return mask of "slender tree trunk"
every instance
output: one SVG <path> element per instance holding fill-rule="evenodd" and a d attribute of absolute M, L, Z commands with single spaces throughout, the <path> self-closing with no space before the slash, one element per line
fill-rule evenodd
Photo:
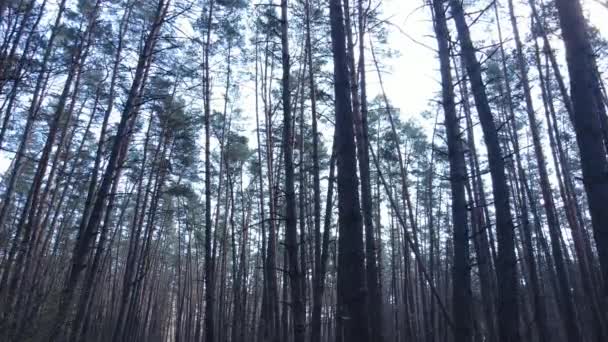
<path fill-rule="evenodd" d="M 368 112 L 365 61 L 365 43 L 366 17 L 362 0 L 357 0 L 359 50 L 358 69 L 356 74 L 354 63 L 354 49 L 350 47 L 353 61 L 351 75 L 351 79 L 354 84 L 359 81 L 358 87 L 360 94 L 354 93 L 353 98 L 359 97 L 360 108 L 353 110 L 359 167 L 361 179 L 361 201 L 365 231 L 366 279 L 368 291 L 368 300 L 370 312 L 370 337 L 377 342 L 382 342 L 384 338 L 384 331 L 382 327 L 382 293 L 380 287 L 380 278 L 377 260 L 377 245 L 374 227 L 373 208 L 369 156 Z M 358 72 L 359 80 L 355 77 Z"/>
<path fill-rule="evenodd" d="M 319 137 L 317 117 L 316 88 L 315 84 L 311 32 L 311 5 L 309 0 L 306 0 L 305 4 L 306 26 L 306 42 L 308 70 L 309 86 L 309 93 L 311 104 L 312 130 L 313 148 L 312 154 L 313 168 L 313 199 L 314 229 L 313 233 L 314 241 L 314 257 L 312 307 L 310 338 L 310 342 L 321 341 L 321 314 L 323 294 L 325 260 L 322 260 L 322 253 L 326 255 L 326 251 L 322 249 L 321 224 L 321 200 L 319 154 Z M 332 150 L 332 155 L 330 163 L 330 176 L 328 184 L 328 200 L 327 204 L 330 210 L 326 212 L 325 218 L 331 217 L 331 206 L 333 194 L 333 179 L 334 157 Z"/>
<path fill-rule="evenodd" d="M 213 18 L 214 0 L 209 1 L 209 7 L 206 37 L 204 52 L 204 117 L 205 139 L 205 241 L 205 303 L 204 326 L 204 334 L 205 342 L 215 342 L 214 321 L 214 286 L 215 282 L 213 257 L 211 247 L 212 236 L 211 203 L 211 164 L 210 143 L 211 91 L 210 66 L 211 28 L 211 23 Z"/>
<path fill-rule="evenodd" d="M 491 234 L 491 228 L 487 220 L 487 216 L 485 213 L 487 206 L 478 160 L 477 151 L 469 102 L 469 96 L 466 76 L 459 77 L 458 69 L 456 66 L 455 71 L 456 78 L 460 80 L 459 84 L 466 124 L 467 136 L 467 145 L 469 157 L 469 167 L 472 173 L 471 176 L 472 194 L 470 197 L 473 201 L 471 212 L 471 224 L 475 238 L 474 243 L 481 287 L 481 292 L 487 332 L 489 340 L 497 340 L 495 317 L 495 284 L 496 282 L 493 261 L 492 250 L 488 238 Z"/>
<path fill-rule="evenodd" d="M 283 71 L 282 84 L 283 126 L 283 155 L 285 166 L 285 203 L 286 207 L 285 222 L 286 245 L 289 267 L 288 266 L 289 281 L 291 292 L 291 307 L 293 312 L 294 342 L 304 342 L 305 336 L 305 316 L 302 283 L 301 279 L 303 270 L 300 270 L 298 258 L 298 247 L 297 226 L 294 167 L 293 164 L 293 132 L 291 106 L 290 73 L 290 61 L 288 39 L 288 29 L 287 0 L 281 0 L 281 20 L 282 62 Z"/>

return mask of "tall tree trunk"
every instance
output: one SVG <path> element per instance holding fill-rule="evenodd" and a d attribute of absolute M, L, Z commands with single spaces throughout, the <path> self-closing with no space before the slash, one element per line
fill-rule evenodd
<path fill-rule="evenodd" d="M 210 135 L 211 99 L 210 58 L 209 60 L 211 45 L 211 25 L 213 17 L 214 1 L 209 1 L 209 10 L 207 20 L 207 29 L 204 51 L 204 112 L 205 144 L 205 247 L 205 303 L 204 326 L 204 334 L 205 342 L 215 342 L 214 327 L 214 286 L 215 282 L 214 273 L 214 266 L 211 243 L 212 239 L 211 200 L 211 172 Z"/>
<path fill-rule="evenodd" d="M 366 278 L 368 291 L 368 300 L 370 312 L 370 337 L 377 342 L 383 342 L 384 336 L 382 310 L 382 292 L 380 286 L 380 277 L 377 259 L 377 243 L 375 234 L 373 212 L 374 208 L 372 196 L 369 155 L 368 112 L 365 61 L 365 45 L 366 15 L 362 0 L 357 1 L 359 44 L 358 69 L 356 73 L 353 62 L 351 74 L 355 77 L 351 76 L 352 82 L 358 82 L 355 75 L 359 74 L 359 94 L 353 94 L 354 98 L 359 96 L 360 108 L 353 111 L 355 118 L 355 131 L 360 174 L 361 178 L 361 190 L 363 215 L 365 231 Z"/>
<path fill-rule="evenodd" d="M 487 210 L 487 204 L 485 196 L 483 183 L 479 166 L 469 100 L 469 96 L 466 76 L 464 75 L 460 78 L 457 67 L 455 67 L 455 74 L 457 79 L 461 80 L 459 84 L 466 124 L 467 136 L 467 145 L 469 157 L 469 167 L 471 171 L 471 194 L 470 198 L 473 202 L 471 213 L 471 224 L 475 238 L 474 243 L 481 287 L 481 292 L 487 332 L 489 340 L 497 340 L 495 317 L 495 295 L 496 281 L 493 261 L 492 250 L 488 238 L 491 234 L 491 225 L 487 222 L 488 217 L 485 213 Z"/>
<path fill-rule="evenodd" d="M 573 113 L 573 122 L 579 149 L 584 182 L 601 269 L 604 281 L 603 298 L 603 306 L 608 305 L 608 252 L 608 212 L 605 208 L 605 203 L 608 203 L 608 164 L 601 126 L 600 113 L 598 100 L 593 91 L 596 87 L 593 52 L 587 33 L 587 27 L 579 0 L 556 0 L 556 6 L 558 10 L 563 39 L 566 47 L 566 55 L 570 78 L 570 84 Z"/>
<path fill-rule="evenodd" d="M 466 21 L 462 4 L 457 0 L 449 0 L 456 25 L 463 55 L 473 90 L 475 101 L 483 132 L 487 150 L 493 189 L 498 248 L 497 272 L 498 280 L 498 306 L 499 342 L 519 341 L 519 316 L 517 302 L 518 302 L 517 261 L 515 253 L 515 244 L 514 229 L 510 207 L 509 191 L 506 180 L 505 165 L 498 138 L 497 128 L 493 118 L 482 77 L 481 66 L 475 55 L 475 50 Z"/>
<path fill-rule="evenodd" d="M 356 169 L 356 152 L 353 125 L 353 114 L 349 92 L 349 80 L 342 7 L 339 0 L 330 0 L 330 12 L 331 35 L 334 66 L 334 82 L 336 125 L 336 133 L 338 176 L 339 229 L 337 299 L 337 313 L 336 342 L 348 341 L 353 342 L 369 340 L 365 283 L 363 233 L 363 225 L 360 209 L 358 192 L 352 189 L 358 189 L 358 179 Z"/>
<path fill-rule="evenodd" d="M 312 131 L 313 147 L 312 155 L 313 167 L 313 204 L 314 226 L 313 230 L 314 246 L 314 257 L 312 303 L 310 342 L 321 341 L 321 314 L 323 294 L 325 260 L 322 260 L 322 252 L 326 257 L 326 252 L 322 248 L 321 225 L 321 200 L 319 154 L 319 137 L 317 117 L 316 88 L 314 75 L 313 56 L 311 32 L 311 7 L 310 0 L 305 0 L 305 6 L 306 42 L 308 71 L 309 93 L 311 104 Z M 332 150 L 332 155 L 330 163 L 330 176 L 328 186 L 328 197 L 333 197 L 333 177 L 335 160 Z M 328 198 L 328 205 L 331 209 L 332 198 Z M 331 216 L 331 210 L 326 212 L 326 219 Z"/>
<path fill-rule="evenodd" d="M 288 27 L 287 0 L 281 0 L 281 31 L 282 53 L 282 66 L 283 70 L 282 83 L 283 129 L 283 139 L 282 143 L 285 168 L 285 222 L 286 246 L 289 266 L 288 270 L 289 278 L 289 283 L 291 290 L 291 306 L 293 313 L 292 317 L 294 330 L 294 342 L 304 342 L 305 336 L 305 316 L 302 283 L 301 279 L 302 275 L 298 259 L 298 242 L 295 189 L 294 184 L 295 182 L 293 160 L 293 132 L 291 106 L 290 73 L 290 65 Z"/>
<path fill-rule="evenodd" d="M 467 205 L 465 193 L 465 185 L 467 178 L 466 166 L 462 143 L 460 125 L 456 110 L 455 99 L 450 61 L 449 34 L 445 12 L 442 0 L 433 0 L 433 12 L 435 16 L 434 26 L 439 50 L 439 55 L 442 84 L 442 104 L 444 111 L 450 169 L 450 181 L 452 196 L 452 213 L 454 256 L 454 265 L 452 273 L 452 286 L 453 290 L 452 307 L 455 327 L 454 336 L 455 341 L 472 341 L 473 334 L 472 330 L 471 303 L 472 298 L 471 291 L 471 283 L 469 261 L 469 229 L 467 219 Z"/>

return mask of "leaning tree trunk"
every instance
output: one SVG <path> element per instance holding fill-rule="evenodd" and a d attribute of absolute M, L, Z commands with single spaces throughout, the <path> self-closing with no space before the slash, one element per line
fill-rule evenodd
<path fill-rule="evenodd" d="M 530 130 L 532 135 L 535 156 L 540 178 L 540 183 L 543 201 L 550 235 L 553 254 L 555 261 L 561 299 L 565 329 L 569 340 L 573 341 L 580 340 L 580 333 L 579 328 L 576 322 L 575 312 L 570 292 L 570 287 L 566 272 L 566 264 L 559 241 L 561 235 L 559 222 L 550 183 L 540 135 L 540 130 L 533 104 L 530 85 L 528 77 L 528 69 L 523 50 L 513 6 L 513 0 L 508 0 L 509 10 L 514 36 L 516 47 L 516 60 L 522 83 Z"/>
<path fill-rule="evenodd" d="M 445 12 L 442 0 L 433 0 L 433 11 L 435 18 L 434 26 L 439 49 L 440 68 L 442 83 L 442 104 L 444 109 L 450 171 L 449 175 L 452 194 L 452 213 L 454 256 L 454 265 L 452 273 L 452 287 L 453 291 L 452 298 L 452 310 L 455 327 L 454 332 L 454 340 L 463 342 L 471 341 L 473 336 L 471 310 L 471 282 L 469 260 L 469 229 L 467 219 L 467 203 L 465 195 L 465 186 L 467 178 L 466 166 L 462 143 L 459 119 L 456 111 L 455 96 L 450 61 L 449 34 Z"/>
<path fill-rule="evenodd" d="M 593 90 L 597 85 L 594 67 L 594 54 L 587 35 L 587 27 L 580 2 L 576 0 L 556 0 L 562 34 L 566 49 L 566 54 L 569 73 L 573 114 L 573 122 L 579 148 L 583 177 L 601 269 L 604 281 L 604 308 L 608 303 L 608 239 L 608 211 L 604 208 L 608 200 L 608 165 L 601 126 L 600 113 L 598 100 Z"/>
<path fill-rule="evenodd" d="M 527 277 L 530 287 L 531 296 L 533 300 L 532 310 L 538 334 L 539 341 L 548 341 L 549 337 L 549 333 L 546 316 L 546 312 L 541 292 L 538 268 L 535 258 L 532 245 L 532 236 L 530 227 L 529 212 L 531 211 L 534 218 L 535 229 L 540 229 L 540 222 L 537 208 L 532 196 L 527 194 L 526 189 L 529 189 L 528 182 L 528 176 L 522 165 L 521 152 L 515 122 L 515 115 L 511 84 L 508 73 L 508 68 L 506 62 L 506 56 L 498 8 L 495 3 L 494 9 L 500 44 L 501 65 L 502 67 L 501 74 L 504 80 L 504 94 L 506 95 L 507 119 L 505 119 L 508 137 L 513 146 L 513 154 L 515 158 L 512 157 L 509 165 L 512 169 L 513 179 L 512 184 L 518 196 L 519 206 L 520 211 L 518 216 L 520 233 L 523 246 L 523 253 L 522 257 L 525 262 L 521 267 L 526 266 L 527 272 L 524 273 Z M 503 93 L 503 83 L 498 83 L 500 97 Z M 528 204 L 531 206 L 529 211 Z"/>
<path fill-rule="evenodd" d="M 141 104 L 141 91 L 146 81 L 156 43 L 159 37 L 159 33 L 167 13 L 170 1 L 160 0 L 157 7 L 154 20 L 139 57 L 137 67 L 125 106 L 117 130 L 117 137 L 113 144 L 108 162 L 92 208 L 90 218 L 82 218 L 79 230 L 77 243 L 74 247 L 71 269 L 65 287 L 61 296 L 60 305 L 49 340 L 53 341 L 58 337 L 64 320 L 72 303 L 73 296 L 81 274 L 86 266 L 86 260 L 90 246 L 97 233 L 106 204 L 107 196 L 113 182 L 118 181 L 115 177 L 116 171 L 122 167 L 127 149 L 131 136 L 131 132 Z"/>
<path fill-rule="evenodd" d="M 471 39 L 469 29 L 467 25 L 462 5 L 459 0 L 450 0 L 453 15 L 456 25 L 463 55 L 473 90 L 475 102 L 480 120 L 488 154 L 488 158 L 493 189 L 498 248 L 497 272 L 498 282 L 498 308 L 499 338 L 500 342 L 519 341 L 519 324 L 518 300 L 517 261 L 515 253 L 515 240 L 514 227 L 511 214 L 509 192 L 505 171 L 505 163 L 499 142 L 497 128 L 491 110 L 482 77 L 481 66 L 475 55 L 476 51 Z"/>

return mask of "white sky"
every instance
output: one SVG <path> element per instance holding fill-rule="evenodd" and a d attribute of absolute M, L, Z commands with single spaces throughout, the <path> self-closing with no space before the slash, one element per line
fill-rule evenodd
<path fill-rule="evenodd" d="M 429 102 L 440 89 L 438 70 L 438 62 L 435 52 L 424 46 L 421 43 L 433 49 L 437 47 L 430 18 L 431 18 L 429 7 L 421 7 L 425 0 L 384 0 L 383 11 L 393 24 L 400 28 L 390 31 L 389 43 L 393 49 L 397 49 L 401 53 L 400 57 L 382 61 L 390 67 L 390 72 L 383 75 L 383 80 L 388 97 L 399 108 L 404 117 L 415 115 L 429 108 Z M 608 36 L 608 10 L 592 0 L 582 0 L 589 18 L 593 25 L 599 28 L 604 38 Z M 472 28 L 473 40 L 480 39 L 479 34 L 489 36 L 489 33 L 478 30 L 487 28 L 481 21 L 475 26 L 482 26 Z M 529 15 L 528 7 L 519 0 L 514 0 L 518 15 Z M 506 16 L 501 22 L 505 41 L 510 39 L 510 24 Z M 370 89 L 367 94 L 371 97 L 376 95 L 377 79 L 375 72 L 370 77 Z M 521 18 L 518 23 L 522 32 L 527 32 L 526 26 L 530 22 Z M 506 7 L 506 0 L 499 0 L 500 6 Z M 493 17 L 492 9 L 483 18 Z M 492 38 L 497 41 L 497 34 L 492 34 Z"/>

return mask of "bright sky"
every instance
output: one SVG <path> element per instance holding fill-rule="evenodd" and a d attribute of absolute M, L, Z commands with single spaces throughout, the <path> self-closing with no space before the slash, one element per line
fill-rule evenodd
<path fill-rule="evenodd" d="M 384 0 L 384 13 L 398 29 L 392 30 L 389 39 L 389 44 L 401 53 L 400 57 L 390 60 L 383 60 L 390 68 L 391 73 L 383 76 L 386 91 L 389 97 L 406 117 L 417 114 L 429 108 L 429 101 L 439 89 L 438 61 L 434 50 L 436 46 L 429 7 L 422 7 L 425 0 Z M 599 28 L 604 37 L 608 37 L 608 10 L 593 0 L 583 0 L 587 15 L 594 26 Z M 514 0 L 518 15 L 529 15 L 528 7 L 521 0 Z M 483 29 L 487 28 L 485 24 L 480 22 L 472 31 L 473 40 L 481 38 L 479 34 L 484 35 Z M 505 41 L 510 39 L 510 24 L 505 17 L 501 22 Z M 370 80 L 370 89 L 368 93 L 370 97 L 375 95 L 374 87 L 378 87 L 374 72 L 374 78 Z M 521 19 L 518 23 L 522 32 L 527 32 L 526 26 L 530 21 Z M 500 6 L 506 8 L 506 0 L 498 0 Z M 484 18 L 493 18 L 493 11 L 489 11 Z M 494 40 L 498 41 L 497 34 L 492 34 Z M 490 35 L 485 31 L 485 37 Z"/>

